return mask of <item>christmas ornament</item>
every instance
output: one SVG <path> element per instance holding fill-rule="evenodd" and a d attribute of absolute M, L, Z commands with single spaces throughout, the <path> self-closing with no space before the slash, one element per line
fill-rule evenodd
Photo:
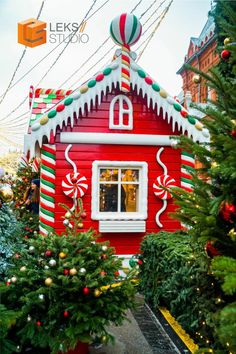
<path fill-rule="evenodd" d="M 120 271 L 115 271 L 114 274 L 115 277 L 118 277 L 120 275 L 119 272 Z"/>
<path fill-rule="evenodd" d="M 86 273 L 86 269 L 84 268 L 82 268 L 78 271 L 82 274 Z"/>
<path fill-rule="evenodd" d="M 228 234 L 233 241 L 235 241 L 236 239 L 236 233 L 234 228 L 232 228 L 229 232 Z"/>
<path fill-rule="evenodd" d="M 13 192 L 10 185 L 8 184 L 4 184 L 0 186 L 0 198 L 3 202 L 7 203 L 11 201 L 12 201 L 13 197 Z"/>
<path fill-rule="evenodd" d="M 85 219 L 87 215 L 85 211 L 83 212 L 82 212 L 80 216 L 84 219 L 84 217 Z"/>
<path fill-rule="evenodd" d="M 192 79 L 192 82 L 196 84 L 199 84 L 201 82 L 201 78 L 200 75 L 194 75 Z"/>
<path fill-rule="evenodd" d="M 216 256 L 219 256 L 220 254 L 220 253 L 216 247 L 214 247 L 214 242 L 212 241 L 208 241 L 206 245 L 205 246 L 206 255 L 207 253 L 208 257 L 213 258 Z"/>
<path fill-rule="evenodd" d="M 228 45 L 231 41 L 232 40 L 228 37 L 224 39 L 224 44 L 225 46 Z"/>
<path fill-rule="evenodd" d="M 144 262 L 140 259 L 138 259 L 137 263 L 140 265 L 144 264 L 142 263 Z"/>
<path fill-rule="evenodd" d="M 69 270 L 68 269 L 64 269 L 63 272 L 64 275 L 68 275 L 69 274 Z"/>
<path fill-rule="evenodd" d="M 44 267 L 45 270 L 48 270 L 49 268 L 46 264 Z"/>
<path fill-rule="evenodd" d="M 32 253 L 36 252 L 35 251 L 35 247 L 34 246 L 30 246 L 29 248 L 29 252 Z"/>
<path fill-rule="evenodd" d="M 101 257 L 102 259 L 106 259 L 107 257 L 107 255 L 106 254 L 102 254 Z"/>
<path fill-rule="evenodd" d="M 65 311 L 64 310 L 63 315 L 65 318 L 69 317 L 69 312 L 68 311 Z"/>
<path fill-rule="evenodd" d="M 132 257 L 129 261 L 129 264 L 131 268 L 135 267 L 137 263 Z"/>
<path fill-rule="evenodd" d="M 67 219 L 66 218 L 63 222 L 64 227 L 65 226 L 68 226 L 69 224 L 69 220 Z"/>
<path fill-rule="evenodd" d="M 22 266 L 20 269 L 21 273 L 22 272 L 26 271 L 26 266 Z"/>
<path fill-rule="evenodd" d="M 234 138 L 236 138 L 236 130 L 235 129 L 231 131 L 231 136 Z"/>
<path fill-rule="evenodd" d="M 11 279 L 12 284 L 13 283 L 16 283 L 17 281 L 17 277 L 13 276 Z"/>
<path fill-rule="evenodd" d="M 88 188 L 88 183 L 86 177 L 77 172 L 75 173 L 70 173 L 66 175 L 62 182 L 62 188 L 65 195 L 71 198 L 79 198 L 83 197 L 86 192 Z"/>
<path fill-rule="evenodd" d="M 176 187 L 176 183 L 175 179 L 166 174 L 165 174 L 158 176 L 153 184 L 153 191 L 156 196 L 162 200 L 171 199 L 172 197 L 171 193 L 163 189 L 163 187 L 168 188 Z"/>
<path fill-rule="evenodd" d="M 224 202 L 221 204 L 220 215 L 224 220 L 232 223 L 234 220 L 236 216 L 236 206 L 233 204 L 226 202 Z"/>
<path fill-rule="evenodd" d="M 8 279 L 5 284 L 8 286 L 10 286 L 11 282 L 10 283 L 10 279 Z"/>
<path fill-rule="evenodd" d="M 100 274 L 101 276 L 105 276 L 107 273 L 105 271 L 101 271 Z"/>
<path fill-rule="evenodd" d="M 83 288 L 83 293 L 84 295 L 88 295 L 90 291 L 91 290 L 87 287 Z"/>
<path fill-rule="evenodd" d="M 221 58 L 224 60 L 228 60 L 231 54 L 230 51 L 225 49 L 225 51 L 224 49 L 221 53 Z"/>
<path fill-rule="evenodd" d="M 39 294 L 38 297 L 42 302 L 45 298 L 44 294 Z M 52 278 L 48 278 L 46 279 L 50 279 Z M 46 282 L 46 281 L 45 280 L 45 282 Z"/>
<path fill-rule="evenodd" d="M 56 261 L 53 259 L 52 259 L 49 261 L 49 265 L 52 267 L 54 267 L 56 265 Z"/>
<path fill-rule="evenodd" d="M 46 278 L 45 283 L 46 286 L 51 286 L 53 282 L 54 281 L 50 278 Z"/>
<path fill-rule="evenodd" d="M 73 268 L 69 270 L 70 275 L 72 275 L 72 276 L 77 274 L 77 270 L 74 268 Z"/>
<path fill-rule="evenodd" d="M 27 321 L 29 322 L 33 319 L 32 318 L 29 314 L 27 317 Z"/>
<path fill-rule="evenodd" d="M 64 259 L 66 256 L 67 255 L 63 252 L 60 252 L 59 254 L 59 258 Z"/>
<path fill-rule="evenodd" d="M 37 321 L 36 324 L 37 326 L 41 326 L 41 322 L 39 321 Z"/>
<path fill-rule="evenodd" d="M 102 293 L 99 289 L 95 289 L 94 291 L 94 295 L 95 297 L 99 297 Z"/>
<path fill-rule="evenodd" d="M 83 223 L 79 222 L 81 223 L 78 223 L 78 228 L 83 228 L 84 224 L 83 226 Z"/>
<path fill-rule="evenodd" d="M 108 247 L 105 245 L 102 246 L 102 251 L 105 251 L 103 252 L 107 251 Z"/>
<path fill-rule="evenodd" d="M 48 250 L 45 252 L 45 256 L 48 257 L 52 256 L 52 251 L 50 250 Z"/>
<path fill-rule="evenodd" d="M 105 335 L 101 337 L 101 341 L 102 343 L 106 343 L 107 341 L 107 335 L 106 337 Z"/>
<path fill-rule="evenodd" d="M 72 215 L 69 211 L 67 213 L 66 211 L 65 218 L 70 219 Z"/>

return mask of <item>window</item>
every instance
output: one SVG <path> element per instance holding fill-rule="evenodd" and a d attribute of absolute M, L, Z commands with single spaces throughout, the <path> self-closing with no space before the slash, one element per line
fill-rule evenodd
<path fill-rule="evenodd" d="M 143 162 L 93 161 L 92 190 L 92 219 L 99 220 L 144 220 L 147 216 L 147 164 Z"/>
<path fill-rule="evenodd" d="M 132 130 L 133 128 L 133 108 L 132 103 L 128 97 L 124 95 L 119 95 L 114 97 L 110 104 L 109 121 L 109 128 L 112 129 Z M 116 106 L 119 109 L 115 110 Z"/>

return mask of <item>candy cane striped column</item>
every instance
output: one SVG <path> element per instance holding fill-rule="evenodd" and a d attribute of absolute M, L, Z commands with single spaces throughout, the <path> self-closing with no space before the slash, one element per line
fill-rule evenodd
<path fill-rule="evenodd" d="M 41 151 L 41 162 L 40 185 L 40 210 L 39 214 L 40 226 L 40 233 L 44 235 L 48 235 L 49 233 L 54 231 L 55 215 L 55 176 L 56 154 L 56 149 L 55 145 L 43 144 Z"/>
<path fill-rule="evenodd" d="M 193 190 L 194 184 L 192 180 L 191 170 L 192 171 L 194 171 L 195 167 L 195 162 L 194 155 L 190 153 L 186 152 L 182 152 L 181 155 L 181 187 L 186 190 L 191 192 Z"/>
<path fill-rule="evenodd" d="M 129 92 L 130 90 L 130 58 L 129 53 L 130 55 L 130 49 L 129 45 L 125 44 L 122 46 L 121 61 L 121 91 L 124 92 Z"/>

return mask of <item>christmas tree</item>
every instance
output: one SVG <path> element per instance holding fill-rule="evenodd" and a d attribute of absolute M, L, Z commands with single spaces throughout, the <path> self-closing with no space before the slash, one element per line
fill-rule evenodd
<path fill-rule="evenodd" d="M 227 65 L 228 71 L 225 70 L 225 65 L 211 69 L 209 73 L 205 74 L 195 69 L 192 70 L 204 77 L 208 86 L 216 90 L 217 96 L 216 102 L 209 102 L 205 110 L 201 110 L 207 115 L 203 122 L 210 132 L 210 143 L 200 145 L 185 137 L 181 137 L 181 146 L 192 152 L 203 167 L 195 171 L 192 176 L 195 187 L 193 193 L 175 192 L 176 202 L 179 206 L 177 216 L 188 229 L 188 234 L 192 236 L 197 240 L 203 241 L 209 259 L 210 271 L 219 281 L 222 286 L 224 293 L 219 299 L 219 310 L 211 316 L 214 320 L 215 342 L 220 341 L 223 348 L 219 349 L 227 353 L 236 351 L 236 303 L 234 297 L 236 290 L 236 196 L 236 85 L 235 77 L 236 71 L 236 18 L 233 9 L 236 5 L 228 1 L 217 0 L 214 15 L 220 34 L 226 37 L 225 43 L 220 45 L 225 47 L 221 54 L 221 58 Z M 225 56 L 224 49 L 229 52 Z M 224 74 L 230 70 L 230 75 Z"/>
<path fill-rule="evenodd" d="M 82 209 L 82 205 L 80 201 L 75 210 L 67 208 L 64 223 L 67 227 L 66 232 L 59 236 L 52 233 L 46 237 L 38 235 L 26 240 L 27 248 L 21 251 L 20 258 L 15 259 L 15 267 L 9 271 L 7 284 L 3 285 L 2 303 L 9 309 L 20 313 L 14 328 L 14 343 L 19 352 L 24 353 L 27 346 L 33 347 L 33 353 L 37 352 L 38 348 L 43 348 L 44 352 L 49 348 L 51 353 L 66 352 L 71 348 L 75 347 L 78 341 L 89 342 L 98 337 L 104 343 L 112 337 L 106 328 L 111 322 L 119 326 L 126 316 L 126 309 L 132 307 L 134 303 L 135 287 L 129 276 L 122 278 L 119 273 L 121 262 L 114 254 L 114 250 L 105 242 L 97 242 L 97 238 L 92 230 L 82 233 L 78 232 L 82 222 L 82 218 L 86 217 L 86 213 Z M 12 339 L 12 331 L 9 331 L 9 338 Z"/>

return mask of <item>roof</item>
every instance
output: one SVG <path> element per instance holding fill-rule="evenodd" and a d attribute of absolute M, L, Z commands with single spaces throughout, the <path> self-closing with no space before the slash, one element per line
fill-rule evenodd
<path fill-rule="evenodd" d="M 35 147 L 39 144 L 40 148 L 45 140 L 49 141 L 52 133 L 55 137 L 57 127 L 63 128 L 63 124 L 67 127 L 69 120 L 73 128 L 74 120 L 69 118 L 75 116 L 77 120 L 80 114 L 85 113 L 85 104 L 89 112 L 95 104 L 97 99 L 101 104 L 102 95 L 111 92 L 113 88 L 120 88 L 121 76 L 121 69 L 122 61 L 119 55 L 115 60 L 101 70 L 81 86 L 75 91 L 64 95 L 63 99 L 41 115 L 31 122 L 31 126 L 28 133 L 25 137 L 24 149 L 26 154 L 30 151 L 30 158 L 35 157 Z M 162 108 L 163 112 L 163 117 L 171 125 L 174 132 L 176 124 L 179 132 L 185 133 L 195 141 L 204 142 L 209 139 L 209 134 L 206 128 L 197 120 L 189 115 L 185 108 L 170 95 L 153 79 L 130 57 L 130 74 L 131 90 L 137 90 L 138 95 L 146 96 L 148 107 L 152 106 L 158 116 Z"/>

